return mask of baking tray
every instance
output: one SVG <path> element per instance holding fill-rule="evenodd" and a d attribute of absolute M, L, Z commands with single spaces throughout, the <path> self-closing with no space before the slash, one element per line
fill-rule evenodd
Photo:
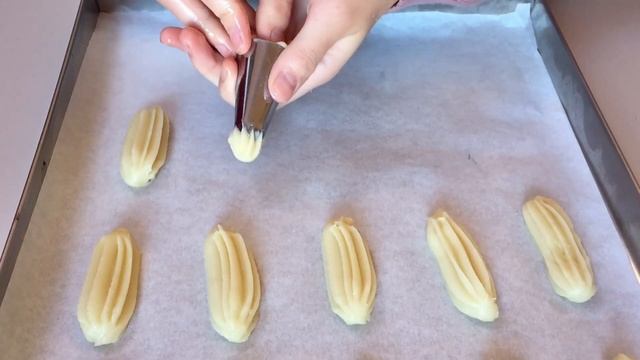
<path fill-rule="evenodd" d="M 636 267 L 640 262 L 640 194 L 633 177 L 619 150 L 615 139 L 612 135 L 593 95 L 555 21 L 553 15 L 544 1 L 534 1 L 532 8 L 531 17 L 537 40 L 538 48 L 563 105 L 582 150 L 614 221 L 629 251 L 632 262 Z"/>
<path fill-rule="evenodd" d="M 42 185 L 63 120 L 84 55 L 95 26 L 98 15 L 98 7 L 94 0 L 86 0 L 80 4 L 59 77 L 45 123 L 22 195 L 0 257 L 0 306 L 10 279 L 25 234 Z"/>
<path fill-rule="evenodd" d="M 511 244 L 487 244 L 487 240 L 479 240 L 487 252 L 486 256 L 495 273 L 503 316 L 497 324 L 487 326 L 473 322 L 456 313 L 448 302 L 436 268 L 426 252 L 422 231 L 414 231 L 424 226 L 424 217 L 437 206 L 444 206 L 450 209 L 454 216 L 458 215 L 479 239 L 492 237 L 489 231 L 476 223 L 491 223 L 492 209 L 482 209 L 487 203 L 468 202 L 463 193 L 479 191 L 468 183 L 459 188 L 460 193 L 446 189 L 439 195 L 434 195 L 434 190 L 425 189 L 411 199 L 385 194 L 384 184 L 404 186 L 414 183 L 418 186 L 423 184 L 419 176 L 428 176 L 414 160 L 409 157 L 403 164 L 408 167 L 416 167 L 415 177 L 394 178 L 394 171 L 384 172 L 384 155 L 372 158 L 358 157 L 357 152 L 368 147 L 354 143 L 354 153 L 341 155 L 355 170 L 365 162 L 378 162 L 378 172 L 370 173 L 365 180 L 346 177 L 353 194 L 340 187 L 326 197 L 300 198 L 300 205 L 292 210 L 270 206 L 268 211 L 249 210 L 252 196 L 263 201 L 275 201 L 289 193 L 305 195 L 305 189 L 283 189 L 278 193 L 265 194 L 251 193 L 249 198 L 239 197 L 229 199 L 215 207 L 208 199 L 207 192 L 234 186 L 215 180 L 216 172 L 207 173 L 211 180 L 207 186 L 197 186 L 193 190 L 195 194 L 183 193 L 183 198 L 176 198 L 174 206 L 167 208 L 159 205 L 166 204 L 167 199 L 157 198 L 159 189 L 181 189 L 190 185 L 179 179 L 181 174 L 187 174 L 192 166 L 206 167 L 210 164 L 220 164 L 216 171 L 224 172 L 238 172 L 237 164 L 230 164 L 225 160 L 228 153 L 216 153 L 209 147 L 202 147 L 195 153 L 178 155 L 177 149 L 172 149 L 168 164 L 154 184 L 156 195 L 151 192 L 130 192 L 125 188 L 121 188 L 119 195 L 109 199 L 101 198 L 99 193 L 91 195 L 90 187 L 102 188 L 106 183 L 122 185 L 113 173 L 101 180 L 91 176 L 92 185 L 75 182 L 72 178 L 79 172 L 98 172 L 105 164 L 86 163 L 72 164 L 59 160 L 48 191 L 45 189 L 35 225 L 31 227 L 28 238 L 33 242 L 25 243 L 28 264 L 18 268 L 17 281 L 12 283 L 10 295 L 0 310 L 0 328 L 12 334 L 4 338 L 3 346 L 12 356 L 28 358 L 99 357 L 128 358 L 141 356 L 149 358 L 170 357 L 202 358 L 207 354 L 215 353 L 224 356 L 260 358 L 299 358 L 305 355 L 320 358 L 396 358 L 444 356 L 454 358 L 532 358 L 532 348 L 545 348 L 549 350 L 534 358 L 556 358 L 560 353 L 569 358 L 571 353 L 580 358 L 589 358 L 584 354 L 591 354 L 594 358 L 607 357 L 618 351 L 636 351 L 631 335 L 638 330 L 637 314 L 633 312 L 634 308 L 633 299 L 637 297 L 637 289 L 628 285 L 632 269 L 626 263 L 626 253 L 614 233 L 598 230 L 591 233 L 589 222 L 607 224 L 609 220 L 601 211 L 594 213 L 583 213 L 580 205 L 602 202 L 601 198 L 588 190 L 589 198 L 581 202 L 567 204 L 570 213 L 577 214 L 576 223 L 585 233 L 585 242 L 589 243 L 596 268 L 596 276 L 600 279 L 609 279 L 613 282 L 602 284 L 601 294 L 582 309 L 577 309 L 552 295 L 539 260 L 529 242 L 521 243 L 523 236 L 523 224 L 513 225 L 509 229 L 518 234 Z M 124 225 L 132 229 L 134 236 L 143 244 L 143 274 L 142 283 L 152 285 L 142 289 L 138 309 L 130 327 L 122 342 L 115 346 L 95 350 L 83 341 L 69 304 L 76 304 L 90 249 L 100 235 L 119 225 Z M 214 334 L 208 326 L 203 287 L 199 273 L 201 266 L 201 245 L 207 231 L 218 222 L 222 222 L 244 233 L 260 260 L 266 287 L 259 328 L 249 344 L 237 346 L 227 344 Z M 379 274 L 381 288 L 372 324 L 362 329 L 345 329 L 328 310 L 325 297 L 317 239 L 323 222 L 338 215 L 352 215 L 362 227 L 363 232 L 370 240 Z M 113 99 L 99 99 L 100 92 L 85 85 L 82 89 L 90 98 L 81 97 L 80 93 L 74 94 L 87 102 L 97 101 L 94 110 L 103 110 L 86 115 L 99 116 L 90 120 L 96 123 L 92 127 L 102 140 L 92 144 L 92 139 L 75 133 L 71 125 L 66 131 L 66 142 L 59 145 L 60 159 L 75 147 L 69 145 L 69 139 L 79 141 L 77 150 L 88 150 L 94 154 L 86 154 L 85 161 L 102 150 L 114 153 L 112 166 L 117 163 L 119 140 L 106 137 L 108 132 L 118 128 L 122 129 L 122 124 L 115 127 L 102 122 L 115 117 L 112 110 L 122 106 Z M 347 74 L 333 82 L 338 88 L 329 86 L 324 90 L 318 90 L 319 96 L 326 98 L 326 92 L 343 91 L 349 82 L 361 81 L 365 84 L 364 97 L 356 97 L 360 102 L 349 105 L 354 113 L 361 111 L 375 116 L 375 112 L 386 114 L 383 108 L 366 101 L 379 99 L 374 84 L 358 77 L 371 74 L 355 71 L 353 65 L 345 70 Z M 310 214 L 315 205 L 304 203 L 311 200 L 323 208 L 325 213 L 317 220 L 317 229 L 299 230 L 294 226 L 282 234 L 272 232 L 266 237 L 292 239 L 286 241 L 270 240 L 274 244 L 269 246 L 259 241 L 260 235 L 270 223 L 277 223 L 276 219 L 288 218 L 302 221 L 307 209 Z M 388 212 L 379 208 L 370 214 L 367 204 L 373 206 L 379 204 L 375 197 L 383 199 L 390 208 L 395 205 L 407 207 L 406 214 L 414 214 L 410 221 L 412 231 L 396 233 L 387 223 L 375 217 Z M 95 9 L 85 3 L 79 15 L 78 24 L 87 24 L 85 36 L 76 35 L 70 46 L 69 64 L 80 64 L 86 43 L 82 42 L 92 30 L 92 20 L 96 14 Z M 175 221 L 176 230 L 191 234 L 185 238 L 178 236 L 172 241 L 185 242 L 184 247 L 178 250 L 163 248 L 156 238 L 161 238 L 165 243 L 172 240 L 153 229 L 151 218 L 141 215 L 150 211 L 159 217 L 164 216 L 165 227 Z M 184 91 L 197 89 L 207 91 L 201 79 L 194 81 L 191 89 L 181 89 L 179 82 L 166 85 L 175 91 L 164 99 L 157 99 L 178 121 L 187 110 L 171 99 L 183 96 Z M 283 144 L 274 139 L 265 150 L 264 159 L 255 165 L 259 174 L 269 165 L 274 170 L 287 168 L 286 158 L 278 160 L 274 154 L 279 150 L 284 152 Z M 293 251 L 290 267 L 279 264 L 271 264 L 266 260 L 272 251 L 278 250 L 278 246 L 296 246 L 304 247 L 304 256 L 296 258 Z M 307 307 L 316 308 L 315 315 L 298 323 L 284 322 L 287 331 L 279 333 L 277 317 L 282 315 L 278 311 L 301 311 Z M 513 186 L 503 173 L 498 174 L 495 183 L 483 182 L 480 177 L 491 176 L 480 169 L 475 172 L 464 166 L 466 176 L 494 191 Z M 545 58 L 545 50 L 540 41 L 553 27 L 541 20 L 541 13 L 545 14 L 543 3 L 535 3 L 533 7 L 533 22 L 539 42 L 538 47 Z M 484 161 L 491 163 L 491 154 L 473 151 L 474 145 L 470 143 L 468 147 L 460 150 L 466 166 L 479 166 Z M 545 191 L 567 203 L 569 194 L 554 192 L 551 185 L 560 185 L 562 177 L 539 182 L 539 188 L 528 188 L 517 201 L 536 191 Z M 513 245 L 526 248 L 517 250 L 517 254 L 527 254 L 516 271 L 497 260 L 501 251 L 508 254 L 514 250 Z M 189 105 L 201 107 L 213 115 L 225 118 L 231 114 L 230 109 L 222 110 L 220 101 Z M 582 325 L 576 331 L 545 326 L 545 315 L 552 315 L 559 320 Z M 390 299 L 397 297 L 392 290 L 394 281 L 415 281 L 415 289 L 403 288 L 400 302 L 390 305 Z M 173 263 L 177 259 L 189 259 L 187 266 L 175 267 L 169 277 L 173 282 L 158 281 L 158 275 L 168 275 L 160 269 Z M 18 232 L 13 232 L 13 238 L 3 256 L 16 258 L 22 238 Z M 51 144 L 55 143 L 55 134 L 60 127 L 63 116 L 51 116 L 50 132 L 43 139 Z M 521 307 L 533 307 L 540 315 L 540 319 L 529 324 L 530 318 L 519 319 L 516 315 Z M 412 245 L 403 250 L 397 249 L 385 242 L 384 238 L 393 239 L 398 236 L 412 239 Z M 401 156 L 403 149 L 394 147 L 393 137 L 382 136 L 378 139 L 382 145 L 389 140 L 388 147 L 381 146 L 381 154 L 388 152 Z M 582 158 L 566 159 L 571 164 L 566 168 L 561 167 L 564 177 L 572 176 L 570 170 L 584 171 Z M 417 309 L 414 302 L 422 298 L 431 300 L 422 304 L 430 306 L 422 316 L 401 313 L 405 309 Z M 616 203 L 609 200 L 611 196 L 598 177 L 597 169 L 592 166 L 592 170 L 605 200 L 614 215 Z M 533 296 L 544 294 L 540 301 L 532 302 L 519 299 L 500 288 L 520 291 Z M 246 174 L 246 178 L 238 178 L 237 191 L 250 188 L 250 183 L 257 180 L 258 173 Z M 614 279 L 624 282 L 623 294 L 631 300 L 612 299 Z M 318 112 L 323 108 L 313 107 L 311 100 L 304 100 L 285 111 L 284 117 L 292 117 L 294 109 L 307 106 Z M 154 341 L 139 328 L 144 321 L 152 321 L 145 325 L 157 328 L 156 335 L 163 340 Z M 57 246 L 64 255 L 52 259 L 39 259 L 37 253 L 50 256 L 46 249 Z M 52 108 L 65 109 L 72 92 L 67 88 L 67 99 L 60 95 Z M 33 284 L 47 284 L 46 297 L 33 300 L 39 293 Z M 620 216 L 612 216 L 624 237 L 624 214 L 620 211 Z M 363 125 L 361 119 L 356 118 L 344 122 L 348 129 Z M 40 184 L 36 183 L 30 186 L 30 192 L 34 207 Z M 530 279 L 526 277 L 513 277 L 520 270 L 536 279 L 536 284 L 521 283 Z M 308 138 L 317 133 L 331 132 L 331 129 L 318 128 L 302 133 Z M 517 217 L 519 202 L 501 209 Z M 446 164 L 432 163 L 434 171 L 452 171 L 457 168 L 447 168 Z M 180 132 L 185 131 L 183 125 L 174 124 L 174 138 L 179 144 Z M 62 228 L 53 230 L 50 240 L 43 224 L 57 224 Z M 26 230 L 29 212 L 26 206 L 19 222 Z M 308 293 L 301 292 L 303 287 L 292 286 L 306 281 L 313 283 L 313 289 L 307 289 Z M 273 130 L 273 139 L 284 136 L 285 128 L 276 126 Z M 64 75 L 73 78 L 79 67 L 67 66 Z M 396 266 L 381 259 L 385 256 L 385 249 L 394 256 Z M 610 308 L 602 309 L 608 299 L 620 307 L 614 311 Z M 380 338 L 381 327 L 388 328 L 392 336 Z M 312 179 L 301 173 L 299 181 L 313 185 Z M 594 153 L 583 151 L 587 162 L 592 165 Z M 436 103 L 429 106 L 428 100 L 425 105 L 412 102 L 427 109 L 437 109 Z M 196 329 L 186 332 L 181 318 Z M 3 266 L 2 270 L 7 282 L 11 268 Z M 607 243 L 594 243 L 594 237 L 606 237 Z M 190 214 L 208 212 L 212 214 L 203 216 L 207 221 Z M 45 162 L 51 155 L 52 147 L 42 155 Z M 33 324 L 39 313 L 43 315 L 41 324 Z M 78 110 L 72 113 L 72 122 L 77 124 Z M 304 143 L 298 143 L 302 156 L 311 156 L 303 151 Z M 48 264 L 44 273 L 38 269 L 38 264 Z M 613 266 L 604 263 L 612 258 L 617 261 Z M 419 272 L 413 272 L 411 265 L 419 264 Z M 399 106 L 395 117 L 406 113 Z M 318 333 L 313 330 L 327 328 L 332 331 Z M 406 331 L 406 339 L 398 338 L 397 334 Z M 384 130 L 396 134 L 390 126 L 383 126 Z M 67 226 L 73 223 L 85 223 L 82 227 Z M 578 120 L 571 118 L 572 113 L 566 110 L 573 125 Z M 561 132 L 559 136 L 570 137 L 571 132 Z M 62 273 L 55 273 L 53 265 L 57 265 Z M 275 179 L 279 179 L 276 173 L 266 171 Z M 305 163 L 313 163 L 313 158 L 304 158 Z M 505 233 L 499 233 L 498 238 L 510 237 Z M 193 336 L 188 339 L 182 339 L 183 333 Z M 190 163 L 190 159 L 201 159 L 196 164 Z M 328 167 L 322 171 L 331 174 L 332 168 Z M 94 55 L 90 62 L 94 64 L 98 61 Z M 381 68 L 378 76 L 387 76 Z M 297 303 L 293 294 L 300 292 Z M 538 156 L 552 156 L 547 151 Z M 175 219 L 187 217 L 186 223 Z M 631 234 L 625 240 L 635 241 Z M 195 338 L 200 339 L 196 343 L 187 340 Z M 122 76 L 115 72 L 111 75 L 117 78 Z M 331 143 L 332 147 L 339 147 L 340 143 Z M 64 183 L 77 185 L 65 188 Z M 393 50 L 401 51 L 403 46 L 398 46 Z M 555 140 L 551 139 L 548 145 L 552 147 Z M 556 112 L 551 117 L 561 119 Z M 93 222 L 90 227 L 85 226 L 87 221 Z M 196 199 L 204 197 L 201 205 Z M 546 25 L 544 34 L 540 24 Z M 389 209 L 389 216 L 393 218 L 393 211 Z M 324 356 L 317 352 L 324 348 Z M 546 116 L 551 114 L 541 113 L 536 116 Z M 125 124 L 127 120 L 121 117 L 120 121 Z M 29 304 L 30 310 L 26 309 L 23 304 Z M 447 114 L 434 114 L 435 118 Z M 269 182 L 269 176 L 261 178 Z M 282 318 L 292 320 L 291 315 Z M 399 321 L 408 318 L 415 321 Z M 450 176 L 455 177 L 457 173 L 451 172 Z M 89 205 L 83 207 L 78 201 Z M 306 334 L 300 338 L 293 335 Z M 385 89 L 393 94 L 394 89 Z M 407 94 L 414 97 L 422 94 Z M 33 337 L 41 340 L 34 343 Z M 583 343 L 588 339 L 592 341 L 588 344 Z M 147 304 L 158 302 L 152 307 Z M 103 207 L 109 210 L 99 212 Z M 594 184 L 586 184 L 586 189 Z M 73 239 L 66 243 L 63 239 Z M 197 228 L 189 230 L 190 225 Z M 416 202 L 409 205 L 409 200 Z M 121 50 L 114 46 L 116 52 Z"/>

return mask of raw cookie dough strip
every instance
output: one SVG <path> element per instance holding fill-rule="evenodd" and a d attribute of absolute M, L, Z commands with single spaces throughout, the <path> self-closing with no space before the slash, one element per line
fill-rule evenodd
<path fill-rule="evenodd" d="M 596 293 L 596 287 L 589 257 L 586 253 L 569 217 L 560 206 L 553 199 L 537 196 L 524 204 L 523 213 L 526 224 L 536 244 L 544 259 L 551 282 L 556 293 L 561 296 L 573 302 L 579 303 L 586 302 Z"/>
<path fill-rule="evenodd" d="M 207 275 L 208 297 L 211 324 L 217 332 L 231 342 L 239 343 L 247 340 L 257 323 L 257 312 L 259 307 L 261 295 L 261 286 L 258 272 L 253 256 L 246 247 L 243 239 L 240 234 L 224 230 L 222 226 L 218 225 L 217 230 L 209 235 L 205 242 L 205 266 Z"/>
<path fill-rule="evenodd" d="M 492 277 L 475 243 L 453 220 L 445 211 L 439 211 L 428 219 L 427 230 L 427 242 L 438 263 L 450 297 L 458 310 L 467 315 L 482 321 L 494 321 L 499 315 L 496 299 L 496 291 Z"/>
<path fill-rule="evenodd" d="M 136 303 L 140 262 L 140 254 L 132 241 L 131 236 L 126 229 L 118 229 L 100 239 L 94 250 L 89 270 L 85 280 L 77 310 L 77 317 L 85 337 L 90 342 L 97 346 L 116 342 L 126 327 L 133 313 Z"/>
<path fill-rule="evenodd" d="M 233 153 L 237 160 L 247 163 L 253 162 L 258 156 L 261 150 L 262 142 L 262 132 L 252 130 L 249 132 L 244 128 L 240 130 L 234 126 L 234 128 L 228 138 L 228 142 Z"/>
<path fill-rule="evenodd" d="M 165 164 L 169 135 L 169 119 L 161 107 L 156 107 L 144 109 L 138 112 L 133 119 L 128 130 L 122 152 L 120 172 L 123 179 L 130 187 L 143 187 L 149 184 L 156 176 L 161 167 Z"/>
<path fill-rule="evenodd" d="M 323 233 L 322 244 L 325 274 L 329 299 L 333 312 L 342 318 L 347 325 L 364 324 L 368 322 L 372 311 L 377 287 L 377 280 L 370 252 L 357 229 L 352 225 L 353 221 L 349 218 L 342 218 L 325 226 Z"/>
<path fill-rule="evenodd" d="M 633 360 L 630 357 L 625 354 L 621 353 L 617 355 L 612 359 L 615 360 Z"/>

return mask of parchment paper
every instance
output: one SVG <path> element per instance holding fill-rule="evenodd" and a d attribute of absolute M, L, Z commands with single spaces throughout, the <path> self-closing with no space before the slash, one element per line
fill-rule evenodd
<path fill-rule="evenodd" d="M 270 129 L 260 158 L 250 166 L 235 161 L 225 141 L 233 122 L 233 109 L 218 98 L 215 88 L 198 75 L 183 54 L 158 44 L 158 31 L 174 21 L 169 14 L 147 12 L 102 14 L 85 58 L 45 182 L 0 313 L 0 357 L 7 359 L 268 359 L 446 359 L 609 359 L 619 351 L 640 358 L 640 288 L 632 273 L 625 250 L 610 219 L 536 49 L 525 6 L 505 16 L 405 13 L 386 16 L 375 28 L 358 53 L 334 81 L 281 111 Z M 142 251 L 141 287 L 136 311 L 120 343 L 95 349 L 84 339 L 74 313 L 94 245 L 101 236 L 119 226 L 129 227 Z M 210 326 L 206 302 L 203 246 L 206 235 L 218 222 L 242 233 L 255 255 L 264 288 L 258 326 L 246 344 L 227 344 Z M 425 245 L 425 217 L 440 207 L 447 209 L 476 239 L 493 274 L 499 295 L 500 318 L 493 324 L 477 323 L 458 312 L 449 300 L 436 263 Z M 555 197 L 572 217 L 592 261 L 599 293 L 587 304 L 574 305 L 553 294 L 541 257 L 523 225 L 520 207 L 534 193 Z M 324 223 L 339 216 L 351 216 L 370 245 L 380 285 L 370 324 L 348 328 L 329 310 L 319 241 Z M 148 189 L 132 190 L 118 177 L 120 151 L 130 119 L 141 107 L 162 104 L 172 119 L 172 132 L 168 162 Z"/>

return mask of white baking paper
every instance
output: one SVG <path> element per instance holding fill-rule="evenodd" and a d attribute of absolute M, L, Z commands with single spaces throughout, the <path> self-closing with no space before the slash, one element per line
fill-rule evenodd
<path fill-rule="evenodd" d="M 225 141 L 233 124 L 233 108 L 219 100 L 216 89 L 193 70 L 186 56 L 158 43 L 160 29 L 176 22 L 169 14 L 145 12 L 102 14 L 85 57 L 54 155 L 6 296 L 0 310 L 0 357 L 4 359 L 448 359 L 609 359 L 619 351 L 640 358 L 640 288 L 631 271 L 627 255 L 589 171 L 536 48 L 525 6 L 505 16 L 405 13 L 386 16 L 379 22 L 354 58 L 332 82 L 282 110 L 269 131 L 260 158 L 249 166 L 235 160 Z M 143 252 L 138 308 L 118 344 L 96 348 L 85 341 L 76 318 L 76 306 L 94 245 L 102 235 L 121 225 L 129 228 Z M 205 235 L 218 223 L 242 233 L 255 255 L 264 288 L 258 325 L 247 343 L 238 345 L 227 342 L 210 327 L 206 298 L 203 250 Z M 442 206 L 475 237 L 495 278 L 501 317 L 493 324 L 478 323 L 458 312 L 448 298 L 435 260 L 428 251 L 425 238 L 425 217 Z M 520 205 L 535 193 L 557 198 L 571 216 L 592 260 L 599 292 L 587 304 L 573 305 L 553 293 L 542 260 L 523 223 Z M 378 276 L 378 293 L 370 324 L 348 328 L 330 311 L 325 288 L 320 241 L 323 224 L 340 216 L 351 216 L 369 244 Z M 156 104 L 163 106 L 171 118 L 172 130 L 168 162 L 148 188 L 132 191 L 119 177 L 120 151 L 130 119 L 140 108 Z"/>

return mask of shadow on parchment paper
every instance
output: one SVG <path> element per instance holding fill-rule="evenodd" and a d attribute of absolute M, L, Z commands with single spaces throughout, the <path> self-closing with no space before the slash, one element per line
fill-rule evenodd
<path fill-rule="evenodd" d="M 162 107 L 162 108 L 168 116 L 170 121 L 171 125 L 175 125 L 173 123 L 175 116 L 178 112 L 179 107 L 176 101 L 175 102 L 176 95 L 170 94 L 172 95 L 166 95 L 159 100 L 152 103 L 147 104 L 146 107 L 149 107 L 157 105 Z M 171 132 L 175 131 L 175 126 L 171 126 Z M 171 141 L 169 141 L 169 146 L 171 145 Z M 168 155 L 170 152 L 168 150 Z"/>
<path fill-rule="evenodd" d="M 102 125 L 95 119 L 99 119 L 103 109 L 109 105 L 99 90 L 91 84 L 110 84 L 110 73 L 106 71 L 91 73 L 82 70 L 89 62 L 99 65 L 92 68 L 110 69 L 114 59 L 118 59 L 120 46 L 111 46 L 108 51 L 87 51 L 78 77 L 74 85 L 72 98 L 66 111 L 65 116 L 54 151 L 50 168 L 55 167 L 57 173 L 62 174 L 56 177 L 46 176 L 39 198 L 50 198 L 47 202 L 37 201 L 35 212 L 42 214 L 33 218 L 30 226 L 54 226 L 59 229 L 55 231 L 61 239 L 50 239 L 46 241 L 62 241 L 67 234 L 60 224 L 51 224 L 50 214 L 62 213 L 66 222 L 72 222 L 81 215 L 85 208 L 80 202 L 91 189 L 86 182 L 68 174 L 79 174 L 86 170 L 92 160 L 90 156 L 96 150 L 95 137 L 77 134 L 94 134 Z M 48 311 L 56 306 L 57 296 L 40 296 L 35 291 L 46 289 L 61 289 L 69 286 L 67 282 L 69 259 L 73 255 L 73 251 L 48 251 L 47 261 L 33 264 L 39 271 L 28 272 L 22 280 L 30 284 L 29 294 L 40 301 L 32 304 L 40 308 L 34 310 L 26 300 L 17 310 L 15 326 L 27 323 L 26 319 L 33 317 L 32 312 L 37 311 L 39 324 L 34 333 L 19 337 L 19 331 L 12 332 L 22 340 L 13 344 L 20 349 L 20 359 L 40 359 L 45 350 L 46 341 L 41 341 L 45 333 L 57 328 L 53 324 L 62 320 L 55 316 L 60 311 Z M 89 251 L 85 258 L 88 265 L 92 248 L 100 237 L 118 226 L 124 226 L 129 224 L 119 221 L 125 217 L 119 217 L 113 220 L 113 229 L 95 229 L 96 236 L 87 239 Z M 85 340 L 79 325 L 68 335 L 75 347 L 94 347 Z M 25 237 L 35 241 L 32 248 L 36 250 L 46 245 L 44 239 L 33 239 L 33 229 L 29 229 Z M 75 308 L 69 311 L 63 311 L 65 317 L 72 317 L 72 322 L 77 324 Z M 84 273 L 79 287 L 70 291 L 77 293 L 79 297 L 84 280 Z M 137 226 L 133 237 L 144 239 Z M 108 354 L 110 348 L 102 346 L 98 351 Z M 18 261 L 32 261 L 33 257 L 19 258 Z M 54 295 L 61 292 L 44 290 L 46 294 Z M 76 108 L 90 108 L 92 112 L 80 111 Z M 73 189 L 72 196 L 64 195 L 70 193 L 64 189 Z M 120 340 L 126 342 L 127 335 Z M 135 312 L 131 321 L 135 322 Z"/>
<path fill-rule="evenodd" d="M 521 204 L 524 205 L 528 200 L 532 199 L 536 196 L 539 196 L 552 197 L 552 194 L 550 194 L 546 191 L 543 189 L 536 186 L 528 188 L 524 194 L 524 198 L 521 199 Z"/>
<path fill-rule="evenodd" d="M 340 200 L 334 204 L 331 208 L 328 219 L 324 219 L 324 223 L 327 223 L 338 220 L 342 217 L 348 217 L 354 220 L 354 223 L 358 224 L 360 220 L 358 214 L 363 212 L 357 210 L 353 204 L 349 202 L 344 200 Z"/>
<path fill-rule="evenodd" d="M 443 198 L 436 198 L 431 205 L 426 208 L 427 212 L 425 215 L 425 219 L 434 215 L 439 211 L 443 211 L 447 213 L 458 225 L 465 233 L 470 234 L 472 238 L 475 230 L 471 227 L 474 223 L 474 219 L 465 216 L 463 204 L 457 206 L 454 204 Z"/>
<path fill-rule="evenodd" d="M 384 358 L 381 356 L 377 356 L 371 353 L 361 353 L 363 354 L 359 354 L 354 358 L 357 360 L 380 360 Z"/>
<path fill-rule="evenodd" d="M 486 350 L 481 354 L 481 359 L 486 360 L 527 360 L 521 356 L 516 354 L 513 350 L 509 349 L 510 348 L 503 347 L 497 344 L 492 345 Z"/>
<path fill-rule="evenodd" d="M 443 198 L 439 197 L 434 200 L 431 204 L 426 207 L 426 213 L 424 218 L 425 220 L 433 215 L 439 211 L 445 211 L 455 219 L 456 217 L 456 210 L 449 201 Z M 440 193 L 439 191 L 435 193 Z"/>
<path fill-rule="evenodd" d="M 208 234 L 216 230 L 218 225 L 221 225 L 225 230 L 240 233 L 249 249 L 253 249 L 252 243 L 253 244 L 259 240 L 259 234 L 256 227 L 255 220 L 246 214 L 246 206 L 236 199 L 232 199 L 223 207 L 224 211 L 218 216 L 210 221 L 211 225 Z"/>

